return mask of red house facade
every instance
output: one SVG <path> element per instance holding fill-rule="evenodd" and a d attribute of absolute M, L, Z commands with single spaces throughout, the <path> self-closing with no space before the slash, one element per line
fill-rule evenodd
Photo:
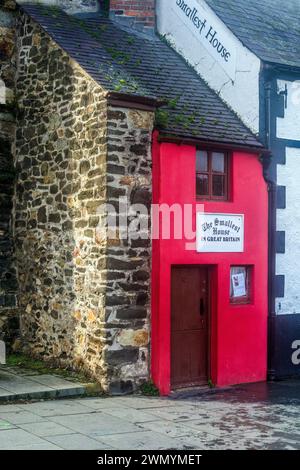
<path fill-rule="evenodd" d="M 161 394 L 166 395 L 175 389 L 211 383 L 216 386 L 221 386 L 266 380 L 267 368 L 267 268 L 268 244 L 267 240 L 268 208 L 267 186 L 263 176 L 259 154 L 252 151 L 224 150 L 218 146 L 199 146 L 159 142 L 159 135 L 155 133 L 153 148 L 153 203 L 161 205 L 191 207 L 194 229 L 198 208 L 218 217 L 223 214 L 244 215 L 244 246 L 241 252 L 222 252 L 219 246 L 219 252 L 198 252 L 185 237 L 177 240 L 174 231 L 169 239 L 164 239 L 161 226 L 159 238 L 153 241 L 152 282 L 152 377 Z M 241 274 L 242 284 L 233 292 L 232 282 L 236 273 Z M 174 230 L 181 220 L 173 218 Z M 220 170 L 224 170 L 224 175 L 220 176 Z M 215 156 L 215 162 L 210 161 Z"/>
<path fill-rule="evenodd" d="M 206 83 L 153 29 L 155 18 L 155 0 L 139 1 L 129 10 L 130 0 L 111 2 L 111 20 L 102 11 L 72 15 L 72 11 L 33 4 L 17 7 L 15 33 L 18 40 L 16 89 L 18 93 L 18 114 L 10 138 L 3 142 L 4 154 L 0 159 L 0 179 L 9 182 L 2 203 L 4 213 L 11 206 L 11 219 L 4 217 L 2 240 L 6 251 L 0 271 L 0 317 L 5 318 L 4 341 L 10 340 L 17 334 L 9 325 L 20 322 L 21 349 L 32 356 L 85 372 L 99 382 L 105 392 L 113 394 L 131 393 L 152 379 L 163 396 L 177 389 L 207 385 L 220 386 L 265 380 L 267 367 L 267 322 L 268 190 L 261 161 L 265 150 L 258 138 Z M 43 93 L 40 76 L 45 77 L 45 86 L 54 93 Z M 16 171 L 8 172 L 9 162 L 16 162 Z M 39 106 L 32 105 L 36 96 L 41 100 Z"/>

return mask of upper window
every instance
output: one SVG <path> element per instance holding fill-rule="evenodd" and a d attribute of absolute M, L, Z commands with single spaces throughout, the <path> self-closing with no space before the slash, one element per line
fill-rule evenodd
<path fill-rule="evenodd" d="M 196 154 L 196 194 L 198 198 L 216 200 L 228 200 L 228 169 L 229 165 L 228 160 L 228 154 L 223 152 L 198 150 Z"/>

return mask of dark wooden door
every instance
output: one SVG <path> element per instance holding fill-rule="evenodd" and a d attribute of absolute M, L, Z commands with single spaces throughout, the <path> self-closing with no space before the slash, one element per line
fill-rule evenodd
<path fill-rule="evenodd" d="M 208 270 L 204 267 L 175 267 L 172 269 L 171 308 L 171 384 L 172 389 L 207 384 L 208 378 L 208 331 L 209 327 L 208 282 Z"/>

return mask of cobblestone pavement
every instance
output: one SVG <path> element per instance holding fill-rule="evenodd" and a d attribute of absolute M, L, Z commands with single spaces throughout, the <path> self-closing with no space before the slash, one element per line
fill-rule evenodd
<path fill-rule="evenodd" d="M 204 393 L 190 397 L 182 395 L 174 399 L 150 398 L 138 396 L 107 398 L 87 398 L 38 402 L 26 404 L 16 404 L 0 405 L 0 449 L 92 449 L 96 450 L 125 449 L 186 449 L 211 450 L 236 449 L 300 449 L 300 380 L 269 384 L 256 384 L 232 388 L 227 390 Z"/>

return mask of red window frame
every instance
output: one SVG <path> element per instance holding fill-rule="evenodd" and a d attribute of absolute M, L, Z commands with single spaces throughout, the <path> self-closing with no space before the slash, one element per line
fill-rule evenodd
<path fill-rule="evenodd" d="M 208 157 L 208 166 L 207 171 L 198 171 L 196 165 L 196 184 L 197 182 L 197 175 L 208 175 L 208 195 L 201 195 L 197 193 L 197 184 L 196 187 L 196 198 L 200 200 L 206 200 L 227 201 L 229 200 L 230 178 L 230 153 L 226 151 L 219 150 L 197 149 L 197 152 L 200 151 L 206 152 Z M 213 176 L 219 176 L 224 176 L 224 193 L 221 197 L 213 194 Z M 213 153 L 220 153 L 224 155 L 224 172 L 213 171 L 212 168 Z"/>

